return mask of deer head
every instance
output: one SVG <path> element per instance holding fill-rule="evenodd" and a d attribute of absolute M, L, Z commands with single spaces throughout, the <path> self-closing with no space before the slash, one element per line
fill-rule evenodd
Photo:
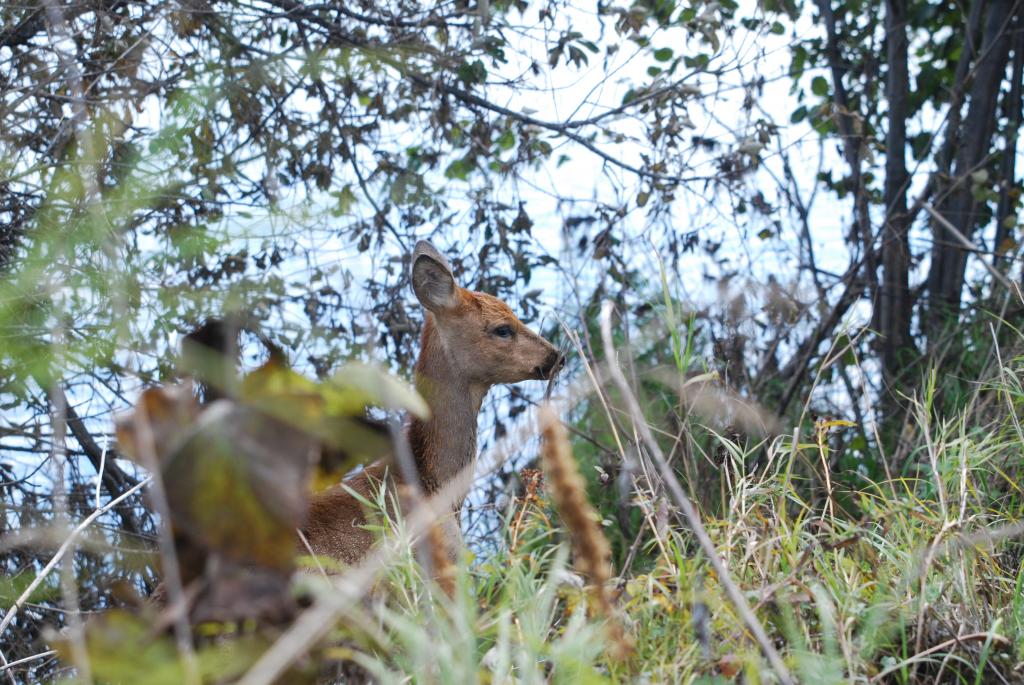
<path fill-rule="evenodd" d="M 471 386 L 484 387 L 504 383 L 514 383 L 531 379 L 548 379 L 562 364 L 562 358 L 553 345 L 532 331 L 518 319 L 507 304 L 493 296 L 459 287 L 456 283 L 447 260 L 427 242 L 419 241 L 415 248 L 412 260 L 412 281 L 415 294 L 428 313 L 426 323 L 447 359 Z"/>

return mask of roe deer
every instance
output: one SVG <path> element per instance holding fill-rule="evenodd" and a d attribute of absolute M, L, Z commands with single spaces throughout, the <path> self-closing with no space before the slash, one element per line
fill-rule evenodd
<path fill-rule="evenodd" d="M 505 303 L 491 295 L 471 291 L 457 286 L 447 260 L 429 242 L 418 241 L 412 256 L 412 284 L 416 296 L 426 311 L 420 353 L 415 369 L 415 387 L 429 405 L 429 419 L 412 418 L 405 427 L 420 487 L 428 497 L 455 482 L 455 495 L 444 504 L 452 512 L 442 524 L 446 551 L 452 557 L 461 539 L 458 517 L 471 483 L 476 454 L 477 419 L 485 395 L 493 385 L 535 379 L 546 380 L 561 367 L 563 359 L 553 345 L 526 327 Z M 372 532 L 364 528 L 366 519 L 361 502 L 343 487 L 336 486 L 312 497 L 304 534 L 313 552 L 350 564 L 358 561 L 375 541 Z M 391 495 L 403 481 L 397 465 L 377 462 L 343 483 L 347 488 L 372 501 L 382 481 Z"/>

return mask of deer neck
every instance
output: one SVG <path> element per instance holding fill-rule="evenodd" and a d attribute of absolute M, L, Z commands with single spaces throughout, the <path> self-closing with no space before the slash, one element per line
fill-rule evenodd
<path fill-rule="evenodd" d="M 452 356 L 429 313 L 424 328 L 420 353 L 415 370 L 415 386 L 430 408 L 430 417 L 426 419 L 413 418 L 409 425 L 408 436 L 422 488 L 428 496 L 446 488 L 446 498 L 454 509 L 460 508 L 471 485 L 477 447 L 477 421 L 483 400 L 490 386 L 471 383 Z"/>

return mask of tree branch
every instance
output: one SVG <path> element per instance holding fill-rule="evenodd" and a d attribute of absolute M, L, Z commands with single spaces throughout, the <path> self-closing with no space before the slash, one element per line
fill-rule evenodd
<path fill-rule="evenodd" d="M 104 452 L 96 442 L 80 417 L 68 399 L 63 389 L 55 384 L 55 392 L 66 408 L 67 424 L 71 433 L 80 446 L 96 472 L 100 477 L 104 487 L 112 498 L 118 498 L 126 491 L 136 486 L 138 481 L 123 471 L 113 460 L 118 456 L 116 452 L 108 449 L 105 458 Z M 132 512 L 118 511 L 118 515 L 126 531 L 137 534 L 140 532 Z"/>
<path fill-rule="evenodd" d="M 591 141 L 573 130 L 591 125 L 604 118 L 618 114 L 647 100 L 679 87 L 680 81 L 640 97 L 630 103 L 588 119 L 568 122 L 553 122 L 540 119 L 512 110 L 438 79 L 434 79 L 408 71 L 407 65 L 393 64 L 398 69 L 404 72 L 411 82 L 427 90 L 437 89 L 467 105 L 481 108 L 516 120 L 521 123 L 535 126 L 558 133 L 578 144 L 599 157 L 607 163 L 631 173 L 641 178 L 678 185 L 693 182 L 713 180 L 715 176 L 698 176 L 686 177 L 650 171 L 630 164 L 598 147 Z M 355 37 L 335 22 L 319 15 L 310 7 L 302 5 L 295 0 L 265 0 L 271 5 L 283 10 L 287 19 L 310 22 L 327 31 L 327 38 L 337 45 L 344 47 L 380 47 L 375 44 Z"/>

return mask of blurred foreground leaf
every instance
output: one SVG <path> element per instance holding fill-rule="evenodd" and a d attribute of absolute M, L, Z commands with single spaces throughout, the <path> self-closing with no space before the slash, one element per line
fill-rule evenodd
<path fill-rule="evenodd" d="M 113 610 L 103 614 L 87 623 L 85 639 L 93 683 L 145 683 L 149 685 L 178 685 L 186 681 L 186 670 L 172 638 L 165 635 L 155 635 L 152 628 L 154 616 L 134 615 L 122 610 Z M 203 683 L 223 683 L 232 682 L 246 672 L 267 647 L 269 642 L 258 636 L 248 635 L 230 640 L 220 640 L 197 649 L 197 665 Z M 71 645 L 62 639 L 56 639 L 54 645 L 63 660 L 71 661 Z M 293 673 L 285 682 L 296 683 L 309 681 Z M 73 678 L 64 682 L 79 682 Z"/>

